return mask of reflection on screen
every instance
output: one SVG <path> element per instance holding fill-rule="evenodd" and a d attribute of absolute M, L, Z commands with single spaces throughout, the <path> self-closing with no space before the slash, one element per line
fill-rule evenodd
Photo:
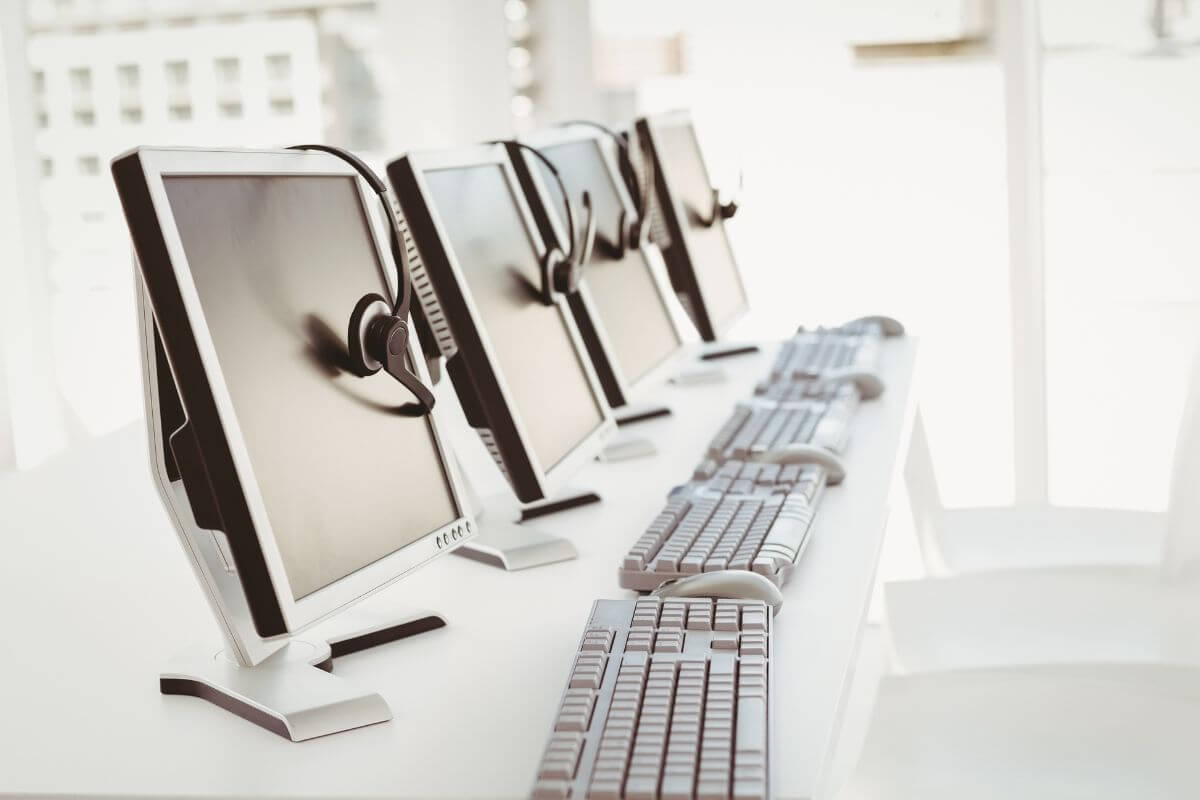
<path fill-rule="evenodd" d="M 720 332 L 749 305 L 739 278 L 737 266 L 723 225 L 719 223 L 709 228 L 698 225 L 696 219 L 709 219 L 713 204 L 711 183 L 691 123 L 654 123 L 654 131 L 665 177 L 673 193 L 683 205 L 687 230 L 686 243 L 704 302 L 715 328 Z"/>
<path fill-rule="evenodd" d="M 535 455 L 544 469 L 551 468 L 595 430 L 604 418 L 564 319 L 565 309 L 543 306 L 538 297 L 540 275 L 538 258 L 504 171 L 498 164 L 435 170 L 424 174 L 440 219 L 498 362 L 498 370 L 506 383 Z"/>
<path fill-rule="evenodd" d="M 427 418 L 398 416 L 393 409 L 413 398 L 383 372 L 365 379 L 348 374 L 346 334 L 349 315 L 360 295 L 373 291 L 389 296 L 355 179 L 335 176 L 209 176 L 164 178 L 165 187 L 250 461 L 296 600 L 395 551 L 454 520 L 457 513 Z"/>
<path fill-rule="evenodd" d="M 603 248 L 597 247 L 584 273 L 586 284 L 622 373 L 628 381 L 636 381 L 674 352 L 680 342 L 663 299 L 656 286 L 644 255 L 638 250 L 628 250 L 619 261 L 606 255 Z M 590 193 L 597 220 L 597 235 L 614 244 L 618 242 L 622 205 L 618 190 L 598 142 L 593 138 L 543 148 L 543 152 L 555 164 L 571 197 L 578 198 L 585 189 Z M 538 161 L 551 200 L 549 210 L 565 227 L 560 197 L 548 169 Z M 583 219 L 576 219 L 577 237 L 582 235 Z"/>

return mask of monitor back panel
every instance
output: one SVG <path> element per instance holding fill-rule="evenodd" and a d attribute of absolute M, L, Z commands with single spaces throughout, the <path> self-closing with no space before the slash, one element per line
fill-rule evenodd
<path fill-rule="evenodd" d="M 546 251 L 502 145 L 452 152 L 409 154 L 388 167 L 413 239 L 420 266 L 432 290 L 421 295 L 427 317 L 444 319 L 451 338 L 443 344 L 448 371 L 470 424 L 477 430 L 522 502 L 549 498 L 570 474 L 592 458 L 615 427 L 599 382 L 568 307 L 561 297 L 548 307 L 540 301 L 540 260 Z"/>
<path fill-rule="evenodd" d="M 638 119 L 635 125 L 636 133 L 647 157 L 654 159 L 655 171 L 654 211 L 666 241 L 660 242 L 674 286 L 702 337 L 707 341 L 716 341 L 748 310 L 748 296 L 727 233 L 724 220 L 714 214 L 714 200 L 711 180 L 689 115 L 680 111 Z"/>
<path fill-rule="evenodd" d="M 597 219 L 597 244 L 583 272 L 581 290 L 568 299 L 611 406 L 626 405 L 635 386 L 657 367 L 677 353 L 684 337 L 668 303 L 669 286 L 655 270 L 653 246 L 631 247 L 620 245 L 636 213 L 616 166 L 603 149 L 605 143 L 591 134 L 571 131 L 550 130 L 529 138 L 528 143 L 538 148 L 556 167 L 576 208 L 576 239 L 580 238 L 585 221 L 580 202 L 582 192 L 588 191 Z M 545 165 L 530 155 L 514 157 L 521 181 L 543 235 L 564 245 L 566 223 L 560 191 Z"/>

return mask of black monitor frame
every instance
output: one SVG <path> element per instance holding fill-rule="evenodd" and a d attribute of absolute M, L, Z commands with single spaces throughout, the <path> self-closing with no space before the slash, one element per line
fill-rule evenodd
<path fill-rule="evenodd" d="M 646 156 L 654 160 L 655 186 L 653 209 L 665 231 L 665 241 L 657 241 L 663 252 L 673 285 L 704 341 L 713 342 L 724 336 L 749 311 L 748 294 L 729 241 L 724 221 L 718 213 L 712 223 L 725 238 L 742 296 L 741 307 L 727 320 L 714 320 L 711 311 L 711 305 L 704 296 L 698 276 L 699 270 L 689 246 L 689 237 L 693 224 L 681 199 L 672 188 L 670 166 L 665 163 L 663 143 L 655 129 L 669 126 L 686 127 L 696 141 L 696 150 L 701 156 L 701 167 L 705 176 L 709 175 L 690 114 L 686 111 L 675 111 L 638 118 L 634 124 L 634 132 Z M 706 214 L 710 210 L 696 210 Z"/>
<path fill-rule="evenodd" d="M 486 331 L 486 326 L 477 309 L 425 178 L 425 171 L 495 165 L 502 170 L 537 257 L 543 259 L 547 250 L 504 145 L 496 143 L 451 150 L 408 153 L 392 162 L 386 167 L 411 238 L 410 265 L 425 321 L 446 360 L 446 368 L 469 425 L 475 429 L 521 503 L 552 499 L 581 467 L 596 457 L 617 427 L 575 321 L 562 295 L 555 295 L 554 301 L 584 373 L 602 421 L 553 466 L 542 465 L 533 448 Z"/>

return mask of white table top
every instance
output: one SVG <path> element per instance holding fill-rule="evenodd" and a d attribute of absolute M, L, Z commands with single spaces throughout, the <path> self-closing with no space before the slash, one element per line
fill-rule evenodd
<path fill-rule="evenodd" d="M 0 603 L 4 616 L 0 664 L 0 793 L 363 796 L 521 797 L 529 792 L 575 648 L 594 599 L 628 596 L 615 582 L 619 558 L 659 510 L 670 487 L 684 480 L 732 406 L 769 368 L 773 350 L 724 361 L 730 380 L 720 384 L 663 388 L 654 398 L 672 406 L 673 415 L 627 429 L 655 441 L 661 452 L 652 458 L 588 465 L 575 484 L 599 491 L 604 502 L 541 519 L 536 527 L 572 538 L 580 558 L 513 574 L 459 557 L 445 557 L 363 604 L 370 615 L 409 605 L 437 609 L 449 619 L 449 627 L 336 660 L 336 673 L 381 692 L 393 710 L 392 722 L 294 744 L 195 698 L 160 696 L 156 678 L 173 654 L 198 641 L 219 643 L 218 632 L 152 485 L 141 426 L 120 431 L 33 472 L 0 477 L 0 517 L 5 553 L 0 562 Z M 901 338 L 885 342 L 883 370 L 889 388 L 879 400 L 863 403 L 854 422 L 846 482 L 824 493 L 811 544 L 784 592 L 786 605 L 776 620 L 773 777 L 777 797 L 811 797 L 819 793 L 871 594 L 891 493 L 912 414 L 911 381 L 917 342 Z"/>

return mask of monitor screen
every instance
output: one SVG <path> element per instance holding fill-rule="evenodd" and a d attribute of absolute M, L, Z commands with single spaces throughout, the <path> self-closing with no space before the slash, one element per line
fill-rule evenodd
<path fill-rule="evenodd" d="M 621 371 L 629 382 L 637 381 L 676 350 L 680 341 L 664 300 L 655 283 L 644 254 L 638 250 L 627 250 L 619 260 L 606 253 L 604 248 L 596 247 L 584 273 L 587 288 Z M 614 244 L 619 241 L 622 205 L 615 177 L 609 168 L 598 140 L 588 138 L 542 148 L 542 152 L 554 163 L 574 202 L 585 189 L 590 193 L 597 221 L 597 235 Z M 549 211 L 565 226 L 557 185 L 545 165 L 537 161 L 548 193 Z M 576 218 L 576 237 L 581 236 L 585 219 Z M 626 228 L 633 217 L 625 218 Z"/>
<path fill-rule="evenodd" d="M 371 291 L 390 296 L 355 178 L 340 176 L 165 176 L 165 188 L 253 475 L 240 478 L 257 484 L 295 599 L 300 599 L 454 521 L 459 516 L 428 418 L 403 416 L 395 411 L 413 398 L 384 372 L 364 379 L 350 373 L 346 338 L 349 316 L 360 296 Z"/>
<path fill-rule="evenodd" d="M 424 173 L 430 195 L 483 326 L 531 449 L 544 470 L 552 468 L 602 424 L 603 413 L 571 336 L 563 308 L 543 305 L 539 299 L 540 275 L 539 260 L 531 235 L 519 210 L 514 188 L 500 164 L 481 165 L 430 170 Z"/>
<path fill-rule="evenodd" d="M 662 169 L 672 192 L 682 205 L 685 219 L 680 221 L 687 231 L 687 247 L 704 302 L 714 326 L 720 331 L 745 309 L 748 303 L 724 226 L 719 224 L 706 228 L 697 223 L 697 219 L 708 219 L 713 207 L 712 187 L 692 125 L 687 122 L 655 122 L 653 128 Z"/>

